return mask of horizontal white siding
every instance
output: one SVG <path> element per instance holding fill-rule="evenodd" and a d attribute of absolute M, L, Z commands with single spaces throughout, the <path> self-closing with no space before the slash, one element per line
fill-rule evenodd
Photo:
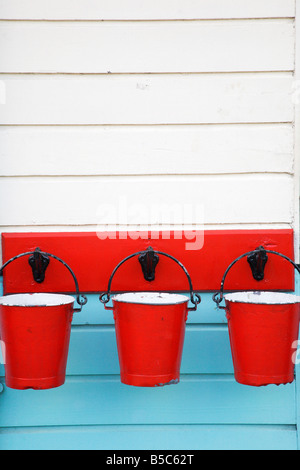
<path fill-rule="evenodd" d="M 0 0 L 0 17 L 4 19 L 50 19 L 54 20 L 67 19 L 75 20 L 88 19 L 94 20 L 105 19 L 121 20 L 146 19 L 193 19 L 226 18 L 295 17 L 295 0 L 194 0 L 68 0 L 26 0 Z"/>
<path fill-rule="evenodd" d="M 0 176 L 42 175 L 117 175 L 194 174 L 283 173 L 293 174 L 294 162 L 294 132 L 292 124 L 248 124 L 242 125 L 150 126 L 60 126 L 0 127 Z"/>
<path fill-rule="evenodd" d="M 280 20 L 260 20 L 191 22 L 181 21 L 155 22 L 70 22 L 66 23 L 24 22 L 0 22 L 0 72 L 11 73 L 25 72 L 30 73 L 125 73 L 213 72 L 270 71 L 290 71 L 294 69 L 294 20 L 282 19 Z"/>
<path fill-rule="evenodd" d="M 129 206 L 138 200 L 146 208 L 159 203 L 200 205 L 204 207 L 204 219 L 184 219 L 175 221 L 188 224 L 205 222 L 207 227 L 232 226 L 293 226 L 294 150 L 294 109 L 296 94 L 294 78 L 295 48 L 295 0 L 250 1 L 242 0 L 200 0 L 143 2 L 136 0 L 85 1 L 81 0 L 39 1 L 0 0 L 0 176 L 2 200 L 9 201 L 10 209 L 2 208 L 0 224 L 7 230 L 53 229 L 57 227 L 84 229 L 121 222 L 109 216 L 100 220 L 97 211 L 100 204 L 111 204 L 117 210 L 124 196 Z M 146 224 L 150 221 L 137 215 L 129 221 L 133 224 Z M 168 220 L 158 221 L 166 226 Z"/>
<path fill-rule="evenodd" d="M 0 124 L 41 124 L 45 125 L 88 124 L 172 124 L 282 122 L 292 122 L 294 118 L 294 107 L 292 99 L 293 85 L 293 73 L 280 73 L 223 74 L 135 75 L 55 76 L 26 76 L 5 75 L 1 84 L 6 91 L 6 104 L 0 107 Z"/>
<path fill-rule="evenodd" d="M 292 223 L 293 215 L 293 181 L 291 176 L 285 175 L 234 175 L 232 176 L 204 176 L 186 177 L 182 176 L 130 177 L 86 177 L 2 178 L 0 184 L 0 200 L 8 203 L 1 205 L 0 218 L 0 225 L 23 225 L 98 224 L 102 227 L 106 224 L 127 224 L 131 225 L 171 223 L 202 224 L 204 220 L 206 224 L 227 223 Z"/>

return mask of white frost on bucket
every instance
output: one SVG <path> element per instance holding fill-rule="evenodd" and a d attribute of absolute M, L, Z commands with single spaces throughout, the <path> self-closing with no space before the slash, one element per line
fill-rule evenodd
<path fill-rule="evenodd" d="M 236 293 L 228 294 L 224 296 L 225 300 L 230 301 L 228 302 L 242 303 L 261 304 L 278 305 L 293 304 L 300 303 L 300 297 L 292 294 L 288 294 L 277 292 L 248 291 L 250 292 L 240 292 Z"/>
<path fill-rule="evenodd" d="M 140 304 L 163 305 L 168 305 L 179 304 L 184 303 L 189 301 L 188 297 L 178 294 L 174 294 L 154 292 L 137 292 L 135 293 L 130 293 L 120 294 L 113 297 L 114 302 L 115 301 L 129 303 Z"/>
<path fill-rule="evenodd" d="M 74 303 L 74 298 L 70 296 L 66 295 L 35 293 L 37 294 L 17 294 L 0 297 L 0 305 L 6 306 L 25 307 L 40 307 L 59 306 Z"/>

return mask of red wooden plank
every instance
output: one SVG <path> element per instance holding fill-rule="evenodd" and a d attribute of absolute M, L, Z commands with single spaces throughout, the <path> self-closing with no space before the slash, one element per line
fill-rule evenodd
<path fill-rule="evenodd" d="M 23 252 L 32 251 L 38 247 L 61 258 L 69 264 L 77 276 L 81 292 L 106 292 L 109 277 L 114 268 L 122 259 L 135 252 L 144 250 L 151 246 L 156 250 L 168 253 L 183 263 L 191 275 L 195 291 L 215 291 L 219 290 L 222 277 L 229 264 L 237 257 L 262 245 L 267 249 L 280 252 L 294 260 L 293 230 L 242 230 L 205 231 L 203 247 L 201 243 L 198 250 L 190 250 L 192 232 L 182 235 L 175 232 L 168 233 L 164 232 L 148 235 L 148 232 L 140 232 L 140 239 L 133 239 L 133 234 L 126 237 L 124 233 L 117 235 L 116 239 L 100 237 L 95 233 L 11 233 L 2 235 L 3 255 L 3 262 Z M 137 257 L 124 264 L 116 274 L 112 287 L 112 291 L 188 291 L 188 282 L 183 272 L 173 261 L 161 256 L 156 272 L 156 280 L 151 283 L 145 281 Z M 20 292 L 62 292 L 69 293 L 75 291 L 73 279 L 64 266 L 52 259 L 46 273 L 46 281 L 41 285 L 34 282 L 27 256 L 14 262 L 4 270 L 4 294 Z M 288 262 L 274 255 L 269 255 L 264 281 L 258 282 L 253 279 L 246 257 L 233 267 L 226 280 L 225 290 L 294 290 L 294 270 Z M 197 232 L 198 239 L 201 241 L 202 232 Z"/>

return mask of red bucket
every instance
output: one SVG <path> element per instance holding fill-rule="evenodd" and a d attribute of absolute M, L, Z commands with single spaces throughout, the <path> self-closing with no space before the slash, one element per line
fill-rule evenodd
<path fill-rule="evenodd" d="M 271 384 L 277 385 L 290 383 L 294 382 L 294 360 L 298 342 L 300 311 L 300 297 L 277 292 L 242 292 L 225 295 L 226 306 L 230 340 L 236 380 L 241 384 L 253 386 L 263 386 Z"/>
<path fill-rule="evenodd" d="M 185 333 L 185 327 L 188 314 L 188 306 L 189 298 L 181 295 L 174 294 L 145 292 L 147 293 L 131 293 L 121 294 L 113 297 L 113 305 L 117 343 L 121 374 L 121 382 L 128 385 L 143 387 L 152 387 L 178 383 L 180 379 L 180 370 Z"/>
<path fill-rule="evenodd" d="M 22 390 L 31 388 L 37 390 L 54 388 L 63 385 L 65 381 L 66 370 L 74 305 L 74 298 L 66 295 L 46 294 L 20 294 L 0 297 L 0 326 L 1 338 L 5 353 L 4 357 L 6 384 L 9 388 Z"/>

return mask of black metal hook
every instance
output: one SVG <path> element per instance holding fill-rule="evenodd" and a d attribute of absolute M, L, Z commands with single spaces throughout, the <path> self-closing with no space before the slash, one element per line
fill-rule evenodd
<path fill-rule="evenodd" d="M 268 260 L 267 252 L 266 251 L 263 246 L 261 246 L 258 248 L 252 253 L 247 257 L 248 262 L 250 265 L 254 279 L 257 281 L 262 281 L 264 278 L 264 272 L 266 264 Z"/>
<path fill-rule="evenodd" d="M 41 252 L 40 248 L 37 248 L 32 256 L 30 257 L 29 258 L 28 262 L 32 269 L 33 275 L 35 282 L 39 283 L 43 283 L 45 279 L 45 274 L 48 266 L 50 262 L 50 258 L 46 255 Z"/>
<path fill-rule="evenodd" d="M 155 280 L 155 270 L 157 265 L 159 261 L 159 257 L 155 252 L 152 247 L 149 247 L 146 252 L 145 252 L 138 257 L 139 261 L 141 265 L 145 280 L 151 282 Z"/>

